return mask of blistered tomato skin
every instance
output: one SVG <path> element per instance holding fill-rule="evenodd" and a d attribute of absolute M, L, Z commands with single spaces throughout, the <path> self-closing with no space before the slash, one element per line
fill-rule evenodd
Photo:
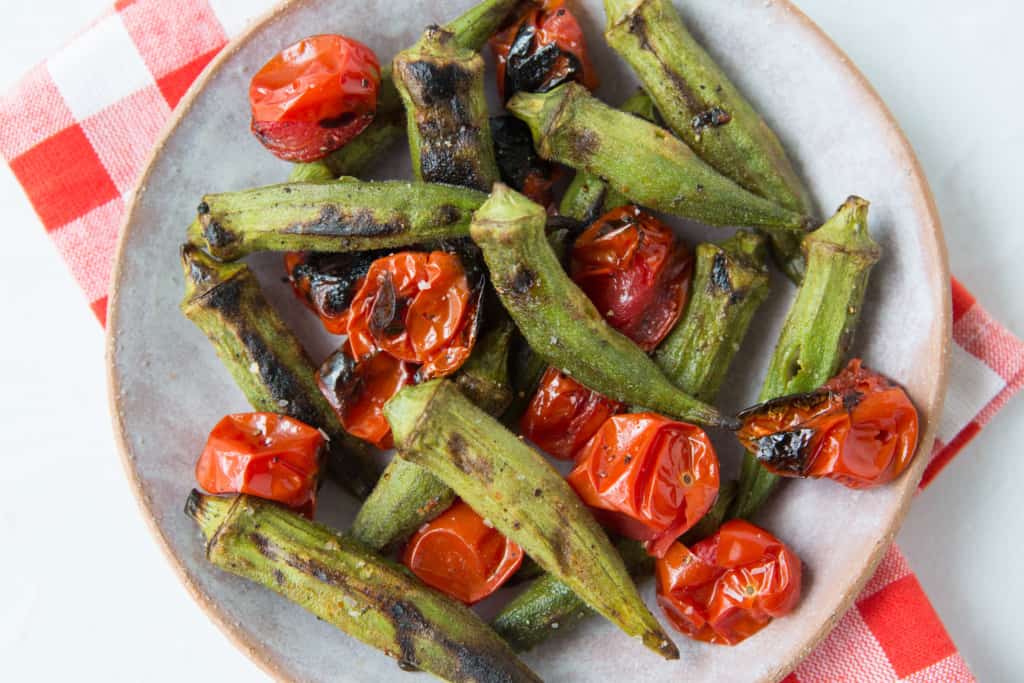
<path fill-rule="evenodd" d="M 196 478 L 199 485 L 208 492 L 216 494 L 243 493 L 278 502 L 312 516 L 324 437 L 319 430 L 290 417 L 269 413 L 245 413 L 225 416 L 213 429 L 196 465 Z"/>
<path fill-rule="evenodd" d="M 671 545 L 664 557 L 656 561 L 657 601 L 676 629 L 694 639 L 719 644 L 734 645 L 757 633 L 773 619 L 786 615 L 796 607 L 801 595 L 802 566 L 798 557 L 783 543 L 767 532 L 743 520 L 732 520 L 724 524 L 716 534 L 689 548 L 678 542 Z"/>
<path fill-rule="evenodd" d="M 284 49 L 264 65 L 251 80 L 249 94 L 252 116 L 251 129 L 263 145 L 281 159 L 296 162 L 314 161 L 343 146 L 369 125 L 375 115 L 380 76 L 379 63 L 373 51 L 358 41 L 339 35 L 320 35 L 304 39 Z"/>
<path fill-rule="evenodd" d="M 645 542 L 647 551 L 656 557 L 662 556 L 676 539 L 696 524 L 712 506 L 718 494 L 720 476 L 717 456 L 705 432 L 698 427 L 669 419 L 653 413 L 618 415 L 608 419 L 580 452 L 575 469 L 568 475 L 568 481 L 583 501 L 595 511 L 600 521 L 622 535 Z"/>
<path fill-rule="evenodd" d="M 353 292 L 343 313 L 325 316 L 320 305 L 321 318 L 328 330 L 348 337 L 344 347 L 329 358 L 320 369 L 317 376 L 319 386 L 348 432 L 381 448 L 390 448 L 392 443 L 390 429 L 383 414 L 383 405 L 403 387 L 456 372 L 470 356 L 479 331 L 481 286 L 471 287 L 459 256 L 444 251 L 422 252 L 406 251 L 375 259 L 367 268 L 364 275 L 351 286 L 342 281 L 339 285 Z"/>
<path fill-rule="evenodd" d="M 521 433 L 550 455 L 558 459 L 571 460 L 575 455 L 600 428 L 608 418 L 620 412 L 624 406 L 620 403 L 591 390 L 554 368 L 548 368 L 540 381 L 536 392 L 520 422 Z"/>
<path fill-rule="evenodd" d="M 740 415 L 744 425 L 736 434 L 745 447 L 757 457 L 762 466 L 779 475 L 791 477 L 828 478 L 854 489 L 872 488 L 892 481 L 908 467 L 916 452 L 919 427 L 917 411 L 904 390 L 882 375 L 862 366 L 860 359 L 854 359 L 843 371 L 817 391 L 807 394 L 780 398 L 749 409 Z"/>
<path fill-rule="evenodd" d="M 614 209 L 597 220 L 577 239 L 572 252 L 570 272 L 573 279 L 587 295 L 610 324 L 647 351 L 653 350 L 672 330 L 682 313 L 688 300 L 694 260 L 686 246 L 678 241 L 670 228 L 648 213 L 634 206 L 630 205 Z"/>
<path fill-rule="evenodd" d="M 326 253 L 288 252 L 284 258 L 289 280 L 296 295 L 320 319 L 326 330 L 334 334 L 345 334 L 344 317 L 354 295 L 356 286 L 365 275 L 370 265 L 376 257 L 371 253 L 361 252 L 332 254 Z"/>
<path fill-rule="evenodd" d="M 504 584 L 521 566 L 524 552 L 518 545 L 508 540 L 487 523 L 463 501 L 457 501 L 446 512 L 424 526 L 409 540 L 402 554 L 402 562 L 425 583 L 466 604 L 473 604 L 487 597 Z"/>
<path fill-rule="evenodd" d="M 542 7 L 528 10 L 517 23 L 492 38 L 490 44 L 497 63 L 497 79 L 499 94 L 506 100 L 518 91 L 535 92 L 546 92 L 566 82 L 575 81 L 594 91 L 599 84 L 597 74 L 588 56 L 584 34 L 577 19 L 564 5 L 564 0 L 547 0 Z"/>

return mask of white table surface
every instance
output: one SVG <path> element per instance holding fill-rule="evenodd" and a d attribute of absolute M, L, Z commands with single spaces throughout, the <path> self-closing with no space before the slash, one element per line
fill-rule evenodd
<path fill-rule="evenodd" d="M 266 680 L 266 676 L 226 639 L 187 595 L 143 523 L 116 455 L 107 409 L 102 332 L 6 165 L 0 164 L 0 211 L 5 250 L 0 276 L 5 312 L 0 354 L 3 362 L 0 399 L 0 679 L 11 681 L 80 679 L 113 681 Z M 1024 221 L 1012 208 L 1024 189 L 1024 88 L 1024 41 L 1019 37 L 1024 8 L 1017 0 L 797 0 L 804 10 L 838 41 L 887 101 L 919 154 L 936 195 L 945 225 L 953 272 L 1017 335 L 1024 333 L 1024 266 Z M 1016 612 L 1024 608 L 1020 581 L 1024 559 L 1024 514 L 1018 487 L 1024 479 L 1024 401 L 1017 400 L 916 500 L 898 541 L 970 667 L 982 681 L 1021 680 L 1024 662 Z M 54 51 L 108 4 L 110 0 L 0 0 L 0 91 L 7 91 L 23 72 Z"/>

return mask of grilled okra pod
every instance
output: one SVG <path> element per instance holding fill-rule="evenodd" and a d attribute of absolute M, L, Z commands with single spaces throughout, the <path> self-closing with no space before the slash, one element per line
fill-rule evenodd
<path fill-rule="evenodd" d="M 721 245 L 700 245 L 697 250 L 697 263 L 690 303 L 676 327 L 659 349 L 659 354 L 666 345 L 673 347 L 665 359 L 656 356 L 667 376 L 681 388 L 702 399 L 710 401 L 716 397 L 724 376 L 744 337 L 754 310 L 764 299 L 768 288 L 764 238 L 753 233 L 741 232 Z M 545 576 L 532 584 L 502 610 L 491 624 L 516 650 L 522 651 L 533 647 L 549 636 L 555 623 L 560 632 L 576 624 L 591 611 L 555 577 Z M 719 527 L 734 500 L 736 485 L 728 481 L 722 483 L 714 506 L 683 539 L 688 543 L 707 537 Z M 638 578 L 650 575 L 652 562 L 638 542 L 622 539 L 617 546 L 631 574 Z M 679 347 L 684 339 L 698 347 L 690 353 Z"/>
<path fill-rule="evenodd" d="M 586 172 L 578 171 L 563 195 L 559 210 L 560 214 L 574 218 L 588 224 L 592 223 L 604 213 L 618 207 L 629 203 L 628 199 L 616 191 L 609 189 L 606 183 L 597 176 Z M 656 122 L 659 117 L 656 109 L 649 95 L 641 89 L 620 106 L 621 110 L 651 122 Z"/>
<path fill-rule="evenodd" d="M 328 465 L 341 483 L 359 498 L 366 498 L 376 479 L 370 451 L 366 444 L 346 432 L 317 386 L 315 378 L 316 367 L 293 333 L 267 301 L 256 278 L 244 263 L 218 263 L 193 245 L 184 245 L 181 254 L 187 290 L 180 309 L 210 339 L 218 355 L 254 409 L 260 411 L 285 414 L 324 431 L 329 440 Z"/>
<path fill-rule="evenodd" d="M 760 396 L 761 401 L 816 390 L 838 371 L 850 350 L 872 268 L 881 256 L 880 246 L 870 237 L 867 220 L 869 203 L 858 197 L 850 197 L 829 221 L 805 238 L 804 245 L 807 257 L 807 272 L 787 317 L 775 349 Z M 731 517 L 750 518 L 767 499 L 777 483 L 777 477 L 760 466 L 755 457 L 748 453 L 744 458 L 740 479 L 740 488 Z"/>
<path fill-rule="evenodd" d="M 486 194 L 470 189 L 428 183 L 397 181 L 367 182 L 348 179 L 334 182 L 279 184 L 237 192 L 206 195 L 199 206 L 197 219 L 188 230 L 189 240 L 220 260 L 231 261 L 257 251 L 349 252 L 403 247 L 419 243 L 467 236 L 471 215 L 486 199 Z"/>
<path fill-rule="evenodd" d="M 346 145 L 319 161 L 293 165 L 292 180 L 297 181 L 322 178 L 325 170 L 335 177 L 361 175 L 370 162 L 380 157 L 390 145 L 398 141 L 406 129 L 406 119 L 402 101 L 393 78 L 392 68 L 390 64 L 381 69 L 381 81 L 378 91 L 377 110 L 373 122 L 358 136 Z M 498 31 L 522 0 L 484 0 L 445 26 L 454 36 L 456 44 L 461 48 L 477 52 L 484 46 L 491 35 Z"/>
<path fill-rule="evenodd" d="M 527 554 L 630 636 L 640 637 L 645 645 L 667 659 L 679 658 L 676 647 L 642 601 L 619 556 L 599 525 L 559 473 L 537 452 L 465 398 L 449 380 L 436 380 L 404 388 L 386 404 L 384 410 L 394 435 L 396 447 L 405 458 L 424 467 L 450 486 L 461 498 L 509 539 L 520 545 Z"/>
<path fill-rule="evenodd" d="M 654 101 L 666 123 L 701 159 L 743 187 L 788 209 L 806 215 L 812 210 L 809 196 L 777 136 L 717 64 L 688 31 L 671 0 L 604 0 L 607 18 L 606 37 L 610 46 L 630 64 Z M 780 234 L 773 238 L 773 251 L 787 275 L 799 283 L 805 266 L 799 236 Z"/>
<path fill-rule="evenodd" d="M 184 511 L 198 524 L 205 539 L 207 559 L 220 569 L 255 582 L 279 594 L 351 636 L 395 658 L 402 667 L 428 671 L 444 680 L 477 683 L 481 681 L 538 682 L 542 680 L 515 656 L 514 651 L 469 609 L 422 584 L 401 567 L 379 556 L 355 541 L 266 500 L 242 495 L 223 498 L 191 492 Z"/>
<path fill-rule="evenodd" d="M 755 313 L 769 293 L 769 275 L 766 263 L 766 240 L 755 232 L 739 231 L 735 236 L 720 244 L 704 243 L 696 247 L 695 269 L 690 298 L 685 314 L 654 354 L 655 362 L 672 381 L 701 400 L 710 401 L 716 396 Z"/>
<path fill-rule="evenodd" d="M 353 536 L 374 550 L 388 549 L 405 540 L 421 526 L 444 512 L 454 501 L 455 493 L 428 471 L 396 454 L 359 510 L 350 532 Z M 508 357 L 514 325 L 503 315 L 478 341 L 470 357 L 455 377 L 455 382 L 464 395 L 491 415 L 500 415 L 512 397 L 508 374 Z"/>
<path fill-rule="evenodd" d="M 399 54 L 393 61 L 394 80 L 405 106 L 407 121 L 407 130 L 414 174 L 422 182 L 441 182 L 487 191 L 499 178 L 484 90 L 484 60 L 477 51 L 458 47 L 453 32 L 434 26 L 427 29 L 417 44 Z"/>
<path fill-rule="evenodd" d="M 719 173 L 699 158 L 687 145 L 665 129 L 602 103 L 579 84 L 568 83 L 546 93 L 517 93 L 507 104 L 508 110 L 530 126 L 537 152 L 543 157 L 603 178 L 610 186 L 637 204 L 677 216 L 698 220 L 709 225 L 757 227 L 774 232 L 803 232 L 809 221 L 802 213 L 789 210 L 750 192 Z"/>
<path fill-rule="evenodd" d="M 625 403 L 643 405 L 663 413 L 701 424 L 716 426 L 735 426 L 735 421 L 677 388 L 662 373 L 654 362 L 628 338 L 611 328 L 587 297 L 570 279 L 557 259 L 545 235 L 545 210 L 522 195 L 498 183 L 490 198 L 473 217 L 471 235 L 483 251 L 495 290 L 531 347 L 551 365 L 562 369 L 590 388 Z"/>

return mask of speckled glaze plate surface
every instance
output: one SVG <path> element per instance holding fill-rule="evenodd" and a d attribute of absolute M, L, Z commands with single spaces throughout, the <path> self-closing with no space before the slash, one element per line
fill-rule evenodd
<path fill-rule="evenodd" d="M 190 591 L 228 635 L 275 677 L 299 681 L 373 681 L 406 678 L 393 662 L 270 592 L 208 565 L 197 529 L 181 510 L 193 482 L 193 465 L 210 428 L 224 414 L 248 408 L 205 336 L 177 310 L 183 289 L 177 250 L 202 194 L 279 182 L 288 176 L 288 165 L 269 155 L 248 132 L 247 83 L 256 69 L 281 47 L 313 33 L 338 32 L 358 37 L 385 59 L 413 42 L 426 24 L 449 20 L 468 7 L 473 0 L 392 1 L 354 4 L 337 0 L 297 0 L 281 5 L 232 44 L 213 63 L 181 106 L 142 180 L 123 231 L 111 298 L 108 353 L 111 405 L 127 473 L 155 534 Z M 950 322 L 947 261 L 943 239 L 930 192 L 911 149 L 883 103 L 843 53 L 791 3 L 783 0 L 676 0 L 685 20 L 779 134 L 811 189 L 823 217 L 851 193 L 871 199 L 871 229 L 885 251 L 872 279 L 855 349 L 869 364 L 905 384 L 923 417 L 922 449 L 929 450 L 945 388 Z M 798 610 L 735 648 L 709 646 L 678 637 L 682 659 L 665 663 L 601 619 L 592 618 L 575 631 L 558 633 L 524 658 L 547 681 L 778 680 L 829 632 L 867 580 L 899 525 L 927 460 L 919 455 L 910 471 L 893 485 L 869 492 L 851 491 L 828 482 L 790 481 L 757 520 L 789 543 L 805 562 L 805 592 Z M 752 402 L 794 289 L 776 277 L 771 300 L 762 308 L 729 379 L 720 406 L 734 411 Z M 281 256 L 267 253 L 250 260 L 272 300 L 301 335 L 314 359 L 322 359 L 336 344 L 281 284 Z M 604 83 L 598 94 L 615 104 L 637 86 L 627 66 L 603 45 L 601 0 L 574 1 Z M 321 520 L 344 529 L 356 509 L 343 493 L 328 485 Z M 400 146 L 380 158 L 374 177 L 410 177 L 406 150 Z M 724 469 L 736 471 L 741 453 L 730 438 L 716 438 Z M 690 243 L 729 235 L 680 222 L 679 229 Z M 653 586 L 646 582 L 642 592 L 653 606 Z M 482 606 L 492 612 L 505 593 Z"/>

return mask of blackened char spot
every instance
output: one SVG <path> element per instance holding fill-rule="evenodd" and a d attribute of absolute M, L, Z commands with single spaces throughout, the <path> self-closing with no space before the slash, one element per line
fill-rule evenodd
<path fill-rule="evenodd" d="M 368 324 L 371 333 L 376 338 L 380 338 L 386 333 L 390 333 L 396 321 L 403 322 L 397 315 L 398 309 L 396 292 L 394 286 L 391 273 L 386 271 L 380 279 L 377 294 L 371 307 Z M 402 330 L 395 330 L 396 334 Z"/>
<path fill-rule="evenodd" d="M 236 236 L 232 233 L 226 230 L 214 219 L 204 220 L 203 233 L 204 237 L 211 248 L 215 249 L 224 248 L 237 240 Z"/>
<path fill-rule="evenodd" d="M 338 128 L 349 125 L 358 117 L 354 112 L 346 112 L 339 116 L 322 119 L 318 122 L 318 125 L 323 128 Z"/>
<path fill-rule="evenodd" d="M 451 204 L 444 204 L 439 207 L 436 221 L 438 225 L 445 226 L 453 225 L 459 222 L 462 218 L 462 211 L 457 207 Z"/>
<path fill-rule="evenodd" d="M 304 234 L 337 237 L 381 237 L 401 234 L 410 231 L 407 216 L 398 214 L 388 220 L 381 219 L 370 209 L 356 209 L 349 212 L 344 212 L 334 205 L 327 205 L 322 208 L 319 216 L 314 220 L 289 226 L 282 231 L 287 234 Z"/>
<path fill-rule="evenodd" d="M 732 115 L 720 107 L 715 106 L 702 112 L 693 117 L 691 124 L 695 132 L 699 134 L 707 127 L 718 127 L 727 124 L 732 120 Z"/>
<path fill-rule="evenodd" d="M 730 300 L 733 304 L 740 298 L 740 294 L 734 290 L 729 274 L 727 257 L 720 252 L 715 254 L 712 264 L 710 276 L 710 285 L 712 289 L 730 296 Z"/>
<path fill-rule="evenodd" d="M 592 157 L 597 153 L 600 148 L 600 139 L 594 131 L 585 129 L 578 132 L 572 141 L 574 161 L 583 165 L 587 164 Z"/>
<path fill-rule="evenodd" d="M 768 435 L 757 440 L 756 458 L 777 471 L 803 477 L 809 464 L 806 448 L 814 434 L 814 429 L 806 428 Z"/>
<path fill-rule="evenodd" d="M 205 307 L 217 311 L 232 326 L 237 323 L 242 314 L 240 310 L 243 282 L 239 279 L 231 279 L 209 290 L 205 297 L 203 303 Z"/>
<path fill-rule="evenodd" d="M 523 296 L 527 294 L 536 282 L 536 274 L 530 269 L 524 265 L 519 264 L 515 269 L 512 275 L 510 286 L 511 292 L 517 296 Z"/>
<path fill-rule="evenodd" d="M 274 349 L 274 344 L 268 342 L 248 320 L 235 324 L 236 333 L 251 359 L 257 366 L 259 378 L 265 392 L 273 404 L 267 408 L 290 416 L 315 427 L 323 427 L 325 417 L 313 401 L 313 394 L 316 390 L 310 391 L 313 375 L 312 365 L 302 353 L 304 364 L 294 367 L 285 362 Z M 277 339 L 277 343 L 290 343 L 299 344 L 294 340 L 283 340 Z M 255 316 L 259 316 L 264 311 L 256 311 Z"/>
<path fill-rule="evenodd" d="M 416 61 L 404 65 L 405 81 L 410 87 L 411 94 L 424 105 L 433 106 L 446 103 L 466 91 L 472 83 L 473 75 L 462 65 L 456 62 L 438 64 L 428 61 Z"/>
<path fill-rule="evenodd" d="M 197 212 L 200 216 L 208 214 L 210 212 L 210 208 L 207 202 L 203 201 L 197 206 Z"/>
<path fill-rule="evenodd" d="M 283 573 L 280 569 L 275 569 L 273 574 L 275 581 L 278 585 L 283 587 L 285 585 L 286 581 L 285 577 Z"/>
<path fill-rule="evenodd" d="M 260 533 L 252 532 L 250 535 L 250 540 L 256 548 L 259 553 L 265 557 L 272 560 L 276 560 L 278 556 L 273 545 L 267 537 Z"/>

